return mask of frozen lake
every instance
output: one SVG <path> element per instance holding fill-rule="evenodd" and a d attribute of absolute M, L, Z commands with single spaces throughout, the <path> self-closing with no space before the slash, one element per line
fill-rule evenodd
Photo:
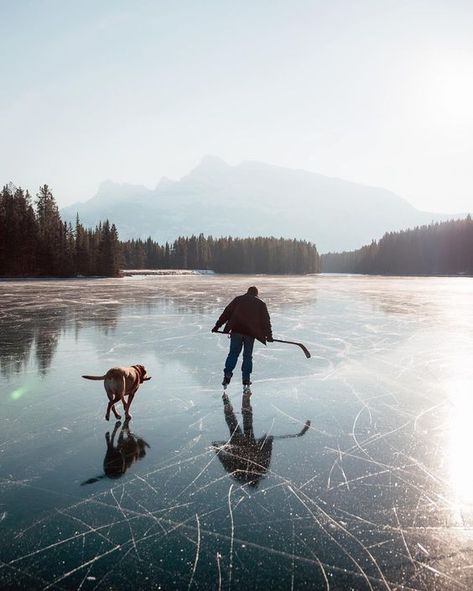
<path fill-rule="evenodd" d="M 473 278 L 448 278 L 175 276 L 93 280 L 0 282 L 0 426 L 0 587 L 34 589 L 389 589 L 472 589 L 473 581 Z M 299 348 L 281 344 L 255 345 L 252 398 L 242 399 L 238 372 L 222 400 L 221 374 L 228 347 L 228 337 L 209 333 L 226 302 L 255 283 L 271 314 L 275 336 L 304 342 L 313 354 L 308 361 Z M 102 383 L 83 380 L 81 374 L 103 375 L 110 366 L 143 363 L 153 379 L 140 387 L 131 409 L 133 420 L 127 425 L 104 421 L 106 398 Z M 106 453 L 107 436 L 124 459 L 118 468 Z"/>

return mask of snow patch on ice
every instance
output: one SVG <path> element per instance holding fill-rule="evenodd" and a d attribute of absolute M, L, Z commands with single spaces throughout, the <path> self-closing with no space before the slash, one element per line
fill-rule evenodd
<path fill-rule="evenodd" d="M 215 274 L 214 271 L 208 270 L 198 270 L 176 269 L 146 269 L 132 270 L 128 269 L 122 271 L 124 277 L 149 276 L 169 276 L 176 275 L 180 276 L 189 275 L 211 275 Z"/>

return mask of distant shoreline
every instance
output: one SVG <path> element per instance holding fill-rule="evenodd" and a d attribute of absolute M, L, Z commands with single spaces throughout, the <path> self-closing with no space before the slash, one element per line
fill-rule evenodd
<path fill-rule="evenodd" d="M 29 281 L 40 280 L 69 280 L 107 279 L 117 279 L 134 276 L 172 276 L 205 275 L 213 275 L 218 274 L 213 271 L 209 270 L 170 269 L 142 269 L 134 270 L 130 269 L 120 270 L 119 276 L 95 275 L 78 275 L 62 276 L 40 275 L 34 275 L 4 276 L 0 276 L 0 281 L 10 281 L 25 280 Z"/>
<path fill-rule="evenodd" d="M 201 269 L 202 270 L 184 269 L 123 269 L 120 273 L 121 277 L 140 276 L 167 276 L 171 275 L 175 276 L 188 275 L 216 275 L 217 273 L 211 270 Z"/>
<path fill-rule="evenodd" d="M 277 274 L 259 273 L 255 274 L 239 273 L 218 273 L 213 271 L 177 270 L 126 270 L 118 276 L 115 277 L 98 275 L 90 276 L 10 276 L 0 277 L 0 283 L 20 281 L 28 282 L 43 281 L 71 281 L 119 279 L 138 277 L 180 277 L 203 276 L 229 276 L 242 275 L 267 276 L 277 276 L 282 277 L 287 276 L 306 277 L 310 276 L 319 277 L 325 277 L 329 276 L 340 277 L 369 277 L 398 278 L 473 278 L 473 274 L 378 274 L 339 272 L 327 272 L 303 274 Z"/>

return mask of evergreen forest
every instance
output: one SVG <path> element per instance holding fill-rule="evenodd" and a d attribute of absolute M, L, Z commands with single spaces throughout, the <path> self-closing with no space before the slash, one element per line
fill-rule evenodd
<path fill-rule="evenodd" d="M 28 192 L 10 185 L 4 187 L 0 195 L 0 276 L 57 276 L 61 277 L 83 275 L 118 276 L 120 268 L 120 246 L 116 227 L 107 220 L 99 224 L 94 230 L 84 228 L 77 219 L 75 226 L 62 221 L 53 195 L 48 185 L 41 186 L 34 201 Z"/>
<path fill-rule="evenodd" d="M 306 241 L 269 237 L 243 238 L 217 238 L 200 236 L 180 237 L 173 242 L 162 245 L 150 239 L 120 242 L 115 225 L 106 220 L 93 229 L 86 229 L 77 217 L 74 225 L 62 221 L 53 195 L 48 185 L 41 186 L 34 200 L 26 190 L 9 185 L 4 187 L 0 195 L 0 276 L 119 276 L 121 269 L 171 269 L 210 270 L 221 273 L 250 273 L 299 274 L 316 273 L 320 271 L 319 255 L 314 244 Z"/>
<path fill-rule="evenodd" d="M 299 274 L 318 273 L 320 269 L 319 255 L 314 244 L 304 241 L 270 237 L 240 238 L 225 237 L 221 238 L 205 237 L 202 233 L 198 236 L 180 237 L 171 244 L 160 245 L 149 238 L 145 241 L 133 240 L 122 243 L 124 264 L 124 269 L 207 269 L 220 273 L 238 273 Z"/>
<path fill-rule="evenodd" d="M 473 220 L 469 215 L 464 219 L 441 222 L 402 231 L 386 233 L 381 239 L 354 251 L 338 253 L 328 253 L 321 256 L 322 271 L 329 273 L 349 273 L 395 275 L 473 275 Z"/>

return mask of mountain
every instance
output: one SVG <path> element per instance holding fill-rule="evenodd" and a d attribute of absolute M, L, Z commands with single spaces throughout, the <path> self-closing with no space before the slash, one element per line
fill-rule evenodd
<path fill-rule="evenodd" d="M 163 178 L 154 190 L 141 186 L 114 183 L 110 181 L 101 184 L 96 195 L 89 201 L 68 206 L 61 211 L 63 219 L 74 222 L 77 212 L 84 226 L 92 226 L 107 218 L 116 224 L 121 239 L 152 237 L 161 243 L 179 236 L 192 234 L 245 236 L 268 235 L 307 239 L 316 243 L 319 252 L 352 250 L 381 237 L 386 231 L 393 231 L 454 217 L 417 210 L 404 199 L 388 190 L 363 185 L 302 170 L 289 169 L 257 162 L 245 161 L 234 167 L 216 157 L 206 156 L 195 169 L 178 181 Z"/>

